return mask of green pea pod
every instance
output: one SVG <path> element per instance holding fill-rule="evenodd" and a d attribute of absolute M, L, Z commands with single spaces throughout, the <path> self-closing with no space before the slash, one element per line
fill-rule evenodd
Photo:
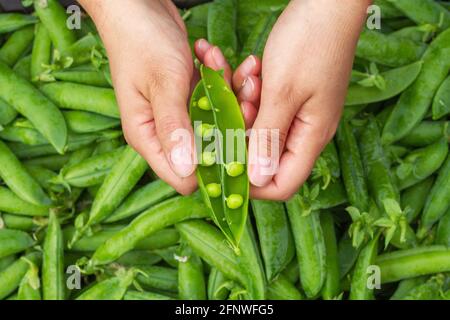
<path fill-rule="evenodd" d="M 50 214 L 49 224 L 47 228 L 46 235 L 43 246 L 42 283 L 43 281 L 43 298 L 46 300 L 64 300 L 65 296 L 65 287 L 64 260 L 64 251 L 63 236 L 59 222 L 56 214 L 52 211 Z"/>
<path fill-rule="evenodd" d="M 0 258 L 3 258 L 7 256 L 21 252 L 34 245 L 34 240 L 26 233 L 22 231 L 16 230 L 4 229 L 0 229 L 0 241 L 1 245 L 0 250 Z"/>
<path fill-rule="evenodd" d="M 450 178 L 450 156 L 448 156 L 438 174 L 438 176 L 427 198 L 420 222 L 420 227 L 418 231 L 418 237 L 423 238 L 432 226 L 444 216 L 450 206 L 450 188 L 449 184 Z"/>
<path fill-rule="evenodd" d="M 34 37 L 34 26 L 28 26 L 15 32 L 10 36 L 6 42 L 0 49 L 0 61 L 11 67 L 21 58 L 32 42 Z"/>
<path fill-rule="evenodd" d="M 201 259 L 187 246 L 183 246 L 183 247 L 178 258 L 179 263 L 178 266 L 178 290 L 180 299 L 185 300 L 206 300 L 206 287 L 203 269 L 203 265 Z"/>
<path fill-rule="evenodd" d="M 118 162 L 125 148 L 121 148 L 116 150 L 102 154 L 90 157 L 72 165 L 65 166 L 60 175 L 51 182 L 83 188 L 101 184 L 110 172 L 112 167 Z"/>
<path fill-rule="evenodd" d="M 440 219 L 437 230 L 436 237 L 436 243 L 450 247 L 450 210 L 448 210 L 446 214 Z"/>
<path fill-rule="evenodd" d="M 269 283 L 286 267 L 293 258 L 295 254 L 295 249 L 294 242 L 283 203 L 272 201 L 252 200 L 252 206 L 257 228 L 262 257 L 264 262 L 267 279 Z"/>
<path fill-rule="evenodd" d="M 294 237 L 302 287 L 308 297 L 314 297 L 319 294 L 324 284 L 327 272 L 326 267 L 326 249 L 324 235 L 320 223 L 320 211 L 314 211 L 305 216 L 301 205 L 300 195 L 294 195 L 293 198 L 286 203 L 288 214 Z"/>
<path fill-rule="evenodd" d="M 276 12 L 272 12 L 267 15 L 262 17 L 258 22 L 252 31 L 243 45 L 240 55 L 240 62 L 243 62 L 247 57 L 251 55 L 255 55 L 262 59 L 265 46 L 270 33 L 277 20 L 278 15 Z"/>
<path fill-rule="evenodd" d="M 349 234 L 345 233 L 340 240 L 338 244 L 338 260 L 339 262 L 340 276 L 342 280 L 350 271 L 353 267 L 358 257 L 361 250 L 361 246 L 357 247 L 353 246 L 352 240 Z"/>
<path fill-rule="evenodd" d="M 289 265 L 285 268 L 281 274 L 289 281 L 293 284 L 297 283 L 299 279 L 299 270 L 298 266 L 297 259 L 293 259 Z"/>
<path fill-rule="evenodd" d="M 450 113 L 450 77 L 447 78 L 440 86 L 434 98 L 432 109 L 432 116 L 433 120 L 437 120 L 442 118 Z"/>
<path fill-rule="evenodd" d="M 45 95 L 61 108 L 82 111 L 87 111 L 114 118 L 120 118 L 119 110 L 113 89 L 103 88 L 67 82 L 56 82 L 43 85 L 39 88 Z"/>
<path fill-rule="evenodd" d="M 213 267 L 210 273 L 208 278 L 207 291 L 207 295 L 209 300 L 226 300 L 229 295 L 229 289 L 227 285 L 230 282 L 226 278 L 224 274 L 220 271 L 217 268 Z"/>
<path fill-rule="evenodd" d="M 450 138 L 450 127 L 447 122 L 443 121 L 429 121 L 425 120 L 427 121 L 423 121 L 412 130 L 406 137 L 399 141 L 400 145 L 415 147 L 425 147 L 437 141 L 444 136 L 448 139 Z"/>
<path fill-rule="evenodd" d="M 75 299 L 80 300 L 122 300 L 127 291 L 129 286 L 133 283 L 137 272 L 133 269 L 127 270 L 119 269 L 115 276 L 97 283 L 85 291 Z"/>
<path fill-rule="evenodd" d="M 46 168 L 34 165 L 30 165 L 24 164 L 24 166 L 29 173 L 38 183 L 42 188 L 50 193 L 52 192 L 61 193 L 65 192 L 62 186 L 55 185 L 50 182 L 59 176 L 54 172 Z"/>
<path fill-rule="evenodd" d="M 178 292 L 178 270 L 166 267 L 156 266 L 140 266 L 139 270 L 144 274 L 139 274 L 137 277 L 137 281 L 146 288 L 151 289 L 157 289 L 166 291 L 171 292 Z"/>
<path fill-rule="evenodd" d="M 343 180 L 349 202 L 353 206 L 357 208 L 361 211 L 367 211 L 369 208 L 369 197 L 368 188 L 366 183 L 364 169 L 358 145 L 350 124 L 346 122 L 341 122 L 337 132 L 337 143 L 339 151 L 340 160 Z"/>
<path fill-rule="evenodd" d="M 124 300 L 132 300 L 136 301 L 141 300 L 174 300 L 174 298 L 164 295 L 157 293 L 150 292 L 134 291 L 129 291 L 124 295 Z"/>
<path fill-rule="evenodd" d="M 12 122 L 17 116 L 17 111 L 3 100 L 3 99 L 0 98 L 0 126 L 3 126 L 8 124 Z"/>
<path fill-rule="evenodd" d="M 401 38 L 406 38 L 418 42 L 428 43 L 432 38 L 437 30 L 437 27 L 429 24 L 414 26 L 408 26 L 396 31 L 391 33 L 390 36 L 395 36 Z"/>
<path fill-rule="evenodd" d="M 147 266 L 154 265 L 158 263 L 162 260 L 160 256 L 153 252 L 144 250 L 134 250 L 125 254 L 116 261 L 119 265 L 128 267 L 132 267 Z"/>
<path fill-rule="evenodd" d="M 214 152 L 209 152 L 210 146 L 205 146 L 206 142 L 195 141 L 203 147 L 198 158 L 201 162 L 197 169 L 197 176 L 200 188 L 206 204 L 210 209 L 212 218 L 219 227 L 236 250 L 245 227 L 248 212 L 249 184 L 248 178 L 245 172 L 246 154 L 246 147 L 245 124 L 236 98 L 220 74 L 202 65 L 201 69 L 202 79 L 193 94 L 190 109 L 191 117 L 197 136 L 200 132 L 200 138 L 205 138 L 210 130 L 202 130 L 207 126 L 213 125 L 215 138 Z M 214 186 L 213 190 L 208 188 Z"/>
<path fill-rule="evenodd" d="M 283 275 L 279 275 L 272 283 L 268 288 L 267 293 L 267 299 L 272 300 L 304 300 L 304 298 L 300 291 L 285 277 Z"/>
<path fill-rule="evenodd" d="M 21 126 L 20 124 L 24 119 L 18 119 L 12 123 L 4 128 L 0 133 L 0 138 L 6 141 L 17 142 L 29 145 L 39 145 L 46 144 L 47 140 L 35 129 Z"/>
<path fill-rule="evenodd" d="M 0 90 L 0 96 L 31 122 L 34 126 L 52 145 L 56 149 L 58 153 L 63 153 L 67 139 L 67 130 L 64 118 L 56 106 L 52 103 L 28 82 L 18 76 L 9 68 L 4 64 L 0 62 L 0 86 L 3 90 Z"/>
<path fill-rule="evenodd" d="M 313 209 L 318 210 L 323 209 L 327 209 L 335 207 L 348 203 L 347 194 L 343 183 L 341 179 L 339 179 L 334 182 L 331 182 L 325 190 L 320 190 L 319 194 L 313 203 Z"/>
<path fill-rule="evenodd" d="M 136 191 L 127 197 L 119 207 L 115 210 L 113 214 L 104 221 L 106 223 L 111 223 L 131 217 L 173 196 L 176 195 L 176 191 L 168 184 L 161 180 L 157 180 L 146 185 Z"/>
<path fill-rule="evenodd" d="M 31 63 L 32 57 L 33 56 L 29 55 L 19 59 L 12 69 L 16 74 L 17 75 L 28 81 L 32 80 L 31 79 Z"/>
<path fill-rule="evenodd" d="M 0 186 L 0 211 L 6 212 L 18 215 L 27 216 L 48 216 L 49 212 L 49 207 L 47 206 L 37 205 L 24 201 L 13 192 L 7 188 Z"/>
<path fill-rule="evenodd" d="M 404 16 L 403 12 L 398 9 L 392 4 L 387 0 L 375 0 L 373 4 L 379 7 L 380 7 L 381 12 L 382 16 L 383 19 L 396 18 L 400 18 Z"/>
<path fill-rule="evenodd" d="M 448 143 L 445 138 L 441 138 L 440 140 L 424 148 L 415 150 L 407 155 L 402 161 L 400 165 L 393 169 L 397 176 L 399 189 L 402 190 L 412 186 L 416 184 L 430 176 L 440 168 L 446 159 L 448 152 Z"/>
<path fill-rule="evenodd" d="M 382 90 L 375 86 L 371 87 L 366 87 L 356 83 L 349 86 L 345 104 L 350 106 L 353 105 L 359 105 L 373 103 L 387 100 L 401 93 L 413 83 L 418 76 L 422 67 L 422 61 L 419 61 L 412 64 L 395 69 L 390 70 L 380 74 L 383 78 L 386 84 L 386 88 Z"/>
<path fill-rule="evenodd" d="M 13 229 L 28 232 L 34 231 L 41 225 L 37 222 L 39 221 L 44 221 L 47 219 L 45 218 L 40 218 L 42 219 L 36 218 L 16 215 L 3 213 L 1 217 L 2 220 L 7 229 Z"/>
<path fill-rule="evenodd" d="M 4 299 L 15 291 L 19 286 L 21 281 L 27 272 L 29 268 L 29 263 L 27 260 L 32 262 L 37 265 L 39 265 L 41 260 L 41 254 L 38 252 L 33 252 L 25 255 L 26 260 L 24 259 L 18 259 L 7 268 L 0 272 L 0 299 Z"/>
<path fill-rule="evenodd" d="M 22 163 L 26 166 L 39 166 L 54 171 L 59 171 L 67 162 L 69 160 L 70 154 L 61 155 L 57 154 L 58 155 L 52 155 L 40 157 L 38 157 L 31 159 L 27 160 L 23 160 Z"/>
<path fill-rule="evenodd" d="M 392 67 L 401 67 L 416 62 L 421 58 L 427 47 L 425 44 L 416 42 L 408 39 L 400 38 L 393 36 L 385 35 L 380 32 L 368 30 L 365 30 L 361 33 L 357 48 L 356 56 L 373 62 Z"/>
<path fill-rule="evenodd" d="M 376 257 L 378 253 L 378 247 L 379 235 L 377 235 L 362 249 L 358 258 L 352 275 L 350 293 L 350 300 L 370 300 L 374 299 L 373 294 L 373 289 L 370 289 L 369 283 L 368 279 L 370 274 L 369 269 L 370 266 L 374 265 Z"/>
<path fill-rule="evenodd" d="M 416 287 L 421 285 L 426 282 L 426 277 L 414 277 L 416 278 L 407 279 L 400 281 L 399 285 L 394 293 L 390 298 L 390 300 L 400 300 L 407 296 L 411 290 L 412 290 Z"/>
<path fill-rule="evenodd" d="M 235 0 L 215 0 L 209 7 L 207 24 L 208 40 L 211 44 L 219 46 L 225 57 L 233 67 L 236 67 L 236 59 L 238 47 L 238 39 L 236 31 L 237 15 L 237 5 Z"/>
<path fill-rule="evenodd" d="M 397 141 L 407 136 L 422 120 L 426 114 L 432 102 L 434 96 L 439 87 L 447 76 L 450 68 L 450 29 L 440 34 L 430 45 L 423 57 L 423 64 L 421 72 L 413 84 L 407 89 L 402 94 L 391 114 L 383 130 L 382 140 L 384 144 L 389 144 Z"/>
<path fill-rule="evenodd" d="M 56 49 L 62 52 L 69 48 L 76 40 L 76 36 L 73 30 L 67 26 L 67 21 L 68 17 L 63 6 L 56 0 L 34 0 L 34 6 L 36 13 L 40 20 L 49 32 L 53 43 Z"/>
<path fill-rule="evenodd" d="M 432 277 L 424 283 L 418 285 L 414 288 L 409 291 L 401 300 L 449 300 L 442 297 L 444 288 L 446 287 L 445 282 L 445 277 L 443 274 L 439 274 Z"/>
<path fill-rule="evenodd" d="M 177 268 L 178 268 L 179 264 L 178 258 L 180 249 L 178 245 L 174 246 L 162 249 L 154 250 L 155 253 L 163 259 L 165 263 L 167 263 L 170 267 Z"/>
<path fill-rule="evenodd" d="M 4 143 L 0 141 L 0 176 L 8 187 L 17 195 L 22 199 L 36 205 L 50 205 L 51 201 L 36 181 L 30 175 L 12 152 Z"/>
<path fill-rule="evenodd" d="M 334 224 L 333 218 L 331 213 L 326 212 L 322 213 L 320 218 L 325 242 L 326 252 L 326 277 L 324 285 L 322 289 L 322 295 L 323 299 L 328 300 L 334 299 L 341 293 L 340 282 L 340 275 L 338 255 L 337 242 L 335 233 Z"/>
<path fill-rule="evenodd" d="M 186 197 L 177 197 L 170 199 L 150 208 L 142 213 L 127 226 L 115 234 L 101 245 L 94 253 L 88 266 L 100 266 L 111 262 L 115 260 L 125 253 L 133 249 L 142 240 L 160 230 L 177 223 L 188 219 L 201 218 L 205 218 L 209 216 L 207 208 L 202 203 L 197 193 Z"/>
<path fill-rule="evenodd" d="M 450 12 L 438 3 L 438 2 L 431 0 L 388 0 L 397 8 L 403 12 L 406 16 L 415 22 L 420 25 L 427 24 L 431 24 L 436 26 L 444 30 L 450 27 Z"/>
<path fill-rule="evenodd" d="M 35 24 L 38 20 L 33 15 L 29 15 L 17 13 L 2 13 L 0 16 L 0 34 L 12 32 L 25 27 L 29 25 Z"/>
<path fill-rule="evenodd" d="M 59 81 L 68 82 L 97 87 L 105 88 L 109 88 L 110 86 L 109 82 L 108 82 L 103 73 L 96 70 L 77 70 L 69 69 L 67 70 L 51 72 L 51 76 Z"/>
<path fill-rule="evenodd" d="M 411 249 L 396 251 L 378 256 L 376 263 L 379 267 L 381 271 L 381 282 L 384 283 L 396 282 L 404 279 L 450 271 L 450 249 L 445 246 L 428 246 Z"/>
<path fill-rule="evenodd" d="M 0 258 L 0 273 L 11 265 L 16 261 L 16 255 L 11 255 L 6 257 Z M 2 217 L 3 219 L 3 216 Z"/>
<path fill-rule="evenodd" d="M 32 81 L 38 81 L 41 79 L 41 75 L 45 70 L 45 65 L 50 65 L 51 61 L 52 51 L 52 42 L 50 36 L 50 34 L 44 25 L 41 23 L 36 25 L 35 34 L 35 38 L 32 51 L 31 66 L 30 70 L 31 74 L 30 74 Z"/>
<path fill-rule="evenodd" d="M 29 268 L 22 280 L 19 286 L 18 293 L 18 300 L 41 300 L 40 286 L 39 269 L 33 262 L 26 260 L 29 264 Z M 27 258 L 22 258 L 25 259 Z"/>
<path fill-rule="evenodd" d="M 406 209 L 406 214 L 408 223 L 413 222 L 419 215 L 424 207 L 429 191 L 432 187 L 434 183 L 434 178 L 430 177 L 426 179 L 405 190 L 401 195 L 401 207 Z"/>
<path fill-rule="evenodd" d="M 98 41 L 95 35 L 92 32 L 87 34 L 75 42 L 62 52 L 61 59 L 63 63 L 67 60 L 70 62 L 70 67 L 80 66 L 91 62 L 92 53 L 93 49 L 98 46 Z M 82 27 L 88 23 L 82 23 Z"/>

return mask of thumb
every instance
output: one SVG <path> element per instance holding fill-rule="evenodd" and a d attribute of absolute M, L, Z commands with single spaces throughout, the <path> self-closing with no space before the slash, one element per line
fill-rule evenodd
<path fill-rule="evenodd" d="M 151 90 L 157 94 L 151 96 L 150 100 L 152 105 L 157 135 L 167 159 L 171 167 L 175 174 L 182 178 L 190 176 L 195 171 L 195 163 L 193 131 L 188 113 L 187 107 L 190 89 L 190 79 L 178 79 L 175 81 L 172 77 L 169 79 L 173 81 L 160 81 L 157 90 Z"/>

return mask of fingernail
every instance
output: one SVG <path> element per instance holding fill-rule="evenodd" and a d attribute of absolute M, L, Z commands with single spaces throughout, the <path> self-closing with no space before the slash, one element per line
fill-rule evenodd
<path fill-rule="evenodd" d="M 251 96 L 254 91 L 255 87 L 254 80 L 251 78 L 247 78 L 244 82 L 243 87 L 241 91 L 242 98 L 245 100 L 249 100 Z"/>
<path fill-rule="evenodd" d="M 190 176 L 194 172 L 194 167 L 192 157 L 192 151 L 190 146 L 182 145 L 178 145 L 173 148 L 170 155 L 170 159 L 172 164 L 173 169 L 178 176 L 182 178 Z"/>
<path fill-rule="evenodd" d="M 254 56 L 252 55 L 248 57 L 247 57 L 242 64 L 241 63 L 240 69 L 244 75 L 248 75 L 252 74 L 252 70 L 255 68 L 256 64 L 256 60 Z"/>
<path fill-rule="evenodd" d="M 264 157 L 258 156 L 255 162 L 249 166 L 249 177 L 250 181 L 254 186 L 261 187 L 265 186 L 272 180 L 273 174 L 270 174 L 271 170 L 267 170 L 272 167 L 272 159 L 268 157 Z"/>
<path fill-rule="evenodd" d="M 221 51 L 218 47 L 214 47 L 212 51 L 212 55 L 215 63 L 217 67 L 223 67 L 227 64 L 226 60 Z"/>
<path fill-rule="evenodd" d="M 206 49 L 208 46 L 208 42 L 204 39 L 200 39 L 197 44 L 199 49 L 202 50 Z"/>

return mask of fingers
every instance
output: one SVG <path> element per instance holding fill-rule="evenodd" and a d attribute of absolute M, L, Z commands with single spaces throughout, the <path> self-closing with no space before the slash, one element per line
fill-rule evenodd
<path fill-rule="evenodd" d="M 245 124 L 247 129 L 252 128 L 258 112 L 256 107 L 252 103 L 245 101 L 241 103 L 241 110 L 244 118 Z"/>
<path fill-rule="evenodd" d="M 196 190 L 197 183 L 195 177 L 191 175 L 185 178 L 181 178 L 173 171 L 171 166 L 168 161 L 157 134 L 155 122 L 151 110 L 151 106 L 146 99 L 134 90 L 126 89 L 118 90 L 118 101 L 121 106 L 122 124 L 124 133 L 127 143 L 133 147 L 149 164 L 154 172 L 163 180 L 175 188 L 181 194 L 189 194 Z"/>
<path fill-rule="evenodd" d="M 224 70 L 224 77 L 227 82 L 231 85 L 232 72 L 231 68 L 221 50 L 216 46 L 212 46 L 209 42 L 204 39 L 201 39 L 195 42 L 194 49 L 195 53 L 200 62 L 206 66 L 216 71 L 220 70 Z"/>
<path fill-rule="evenodd" d="M 252 55 L 244 60 L 238 67 L 235 71 L 233 75 L 233 86 L 234 90 L 238 92 L 244 85 L 246 80 L 249 76 L 253 76 L 260 77 L 261 69 L 261 62 L 256 56 Z"/>

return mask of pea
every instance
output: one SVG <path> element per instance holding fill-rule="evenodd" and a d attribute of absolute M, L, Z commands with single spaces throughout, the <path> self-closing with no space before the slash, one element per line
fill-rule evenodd
<path fill-rule="evenodd" d="M 197 126 L 196 131 L 195 130 L 197 136 L 205 138 L 207 137 L 211 137 L 213 135 L 214 131 L 214 125 L 208 124 L 199 124 L 201 125 Z"/>
<path fill-rule="evenodd" d="M 222 189 L 220 184 L 216 183 L 211 183 L 207 185 L 206 186 L 206 190 L 209 196 L 213 198 L 218 198 L 222 193 Z"/>
<path fill-rule="evenodd" d="M 206 96 L 199 98 L 197 105 L 200 109 L 207 111 L 212 110 L 212 108 L 208 98 Z"/>
<path fill-rule="evenodd" d="M 226 171 L 229 176 L 233 177 L 237 177 L 241 175 L 245 170 L 245 168 L 243 164 L 238 162 L 232 162 L 226 165 Z"/>
<path fill-rule="evenodd" d="M 213 165 L 216 161 L 216 157 L 215 152 L 203 152 L 201 156 L 201 165 L 204 166 L 208 167 Z"/>
<path fill-rule="evenodd" d="M 243 197 L 241 195 L 237 194 L 232 194 L 226 198 L 226 203 L 229 209 L 237 209 L 241 207 L 244 201 Z"/>

